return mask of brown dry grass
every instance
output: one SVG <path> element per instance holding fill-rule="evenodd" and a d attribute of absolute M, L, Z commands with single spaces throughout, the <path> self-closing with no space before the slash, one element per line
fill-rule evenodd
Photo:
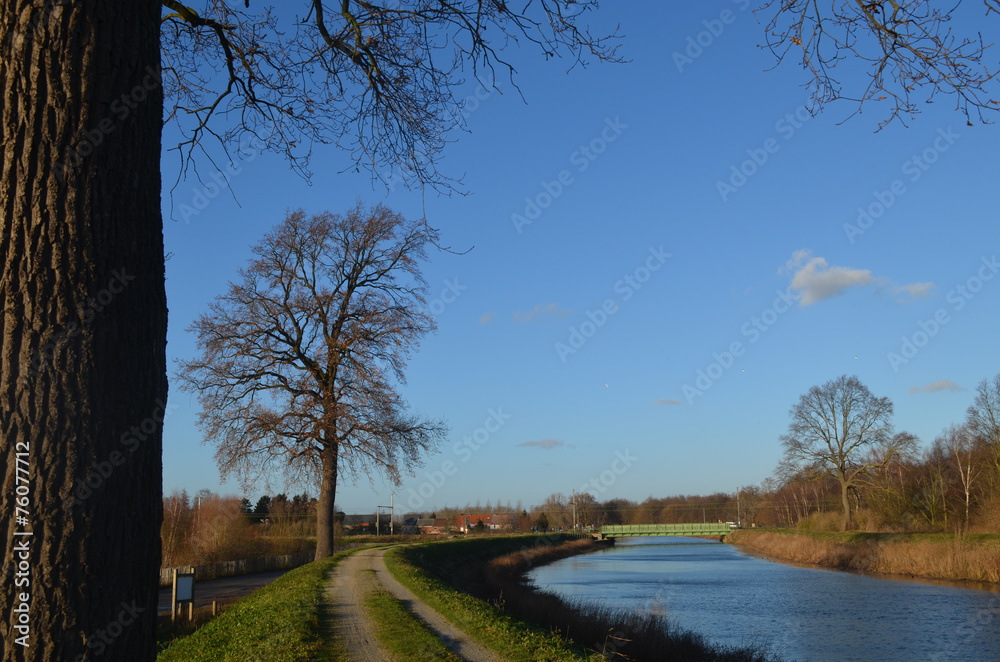
<path fill-rule="evenodd" d="M 734 543 L 782 560 L 864 572 L 894 574 L 931 579 L 1000 583 L 1000 540 L 970 540 L 962 536 L 909 537 L 901 536 L 872 537 L 868 539 L 850 540 L 852 534 L 818 536 L 809 534 L 777 533 L 762 531 L 741 531 L 731 537 Z"/>

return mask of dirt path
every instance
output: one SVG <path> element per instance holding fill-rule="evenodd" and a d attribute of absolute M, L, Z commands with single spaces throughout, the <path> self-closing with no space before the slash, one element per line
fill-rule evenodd
<path fill-rule="evenodd" d="M 373 568 L 374 557 L 372 553 L 380 550 L 364 550 L 350 555 L 337 564 L 325 591 L 324 596 L 333 613 L 333 633 L 342 639 L 344 648 L 350 653 L 352 659 L 361 662 L 392 662 L 392 658 L 376 640 L 373 627 L 364 610 L 364 595 L 375 586 L 375 579 L 363 570 Z"/>
<path fill-rule="evenodd" d="M 377 584 L 382 586 L 441 639 L 445 646 L 468 662 L 504 662 L 503 660 L 474 641 L 421 601 L 411 592 L 399 583 L 388 571 L 384 562 L 385 548 L 360 551 L 350 556 L 337 566 L 325 593 L 326 598 L 333 609 L 336 633 L 343 637 L 345 647 L 356 662 L 391 662 L 392 658 L 378 643 L 374 634 L 374 628 L 363 608 L 364 594 Z M 375 571 L 374 579 L 366 572 L 367 568 Z"/>

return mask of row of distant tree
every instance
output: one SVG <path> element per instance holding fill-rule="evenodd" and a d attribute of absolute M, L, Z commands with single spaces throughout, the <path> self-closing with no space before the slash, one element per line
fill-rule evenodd
<path fill-rule="evenodd" d="M 697 496 L 681 495 L 635 501 L 617 498 L 599 502 L 591 494 L 554 494 L 531 510 L 534 518 L 544 514 L 552 528 L 569 528 L 576 524 L 581 527 L 611 524 L 676 523 L 711 521 L 738 521 L 745 526 L 798 526 L 829 529 L 850 527 L 871 530 L 1000 531 L 1000 375 L 978 384 L 964 421 L 952 424 L 922 449 L 917 439 L 906 432 L 895 433 L 891 426 L 892 402 L 874 396 L 853 378 L 841 378 L 810 390 L 792 409 L 789 430 L 781 439 L 786 454 L 774 475 L 758 485 L 743 486 L 735 492 Z M 826 410 L 826 427 L 813 423 L 812 429 L 825 429 L 827 434 L 810 436 L 803 429 L 814 413 Z"/>

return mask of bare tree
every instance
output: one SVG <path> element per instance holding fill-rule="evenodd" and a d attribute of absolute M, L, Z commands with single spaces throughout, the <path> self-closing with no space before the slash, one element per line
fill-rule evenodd
<path fill-rule="evenodd" d="M 972 434 L 967 428 L 952 426 L 934 443 L 940 443 L 952 458 L 958 471 L 962 491 L 964 509 L 963 526 L 967 528 L 969 523 L 969 515 L 972 497 L 973 485 L 982 472 L 982 468 L 974 462 L 976 451 L 975 439 Z"/>
<path fill-rule="evenodd" d="M 874 396 L 857 378 L 844 375 L 819 386 L 812 387 L 789 411 L 791 419 L 787 433 L 780 437 L 784 451 L 783 461 L 786 471 L 793 468 L 814 480 L 829 476 L 835 478 L 840 485 L 843 511 L 843 529 L 848 530 L 852 523 L 850 490 L 863 482 L 872 471 L 911 451 L 916 439 L 907 433 L 893 434 L 892 422 L 893 404 L 888 398 Z"/>
<path fill-rule="evenodd" d="M 991 380 L 984 380 L 978 384 L 974 400 L 967 411 L 966 427 L 989 452 L 994 465 L 993 481 L 1000 480 L 1000 373 Z"/>
<path fill-rule="evenodd" d="M 737 488 L 738 508 L 738 517 L 737 521 L 742 527 L 744 522 L 752 524 L 756 523 L 758 516 L 758 512 L 762 509 L 767 492 L 759 486 L 752 485 Z"/>
<path fill-rule="evenodd" d="M 305 173 L 313 144 L 330 142 L 353 152 L 357 168 L 433 184 L 444 130 L 461 126 L 461 96 L 452 94 L 471 70 L 485 79 L 510 73 L 499 54 L 528 45 L 545 58 L 565 56 L 573 61 L 613 59 L 617 39 L 594 38 L 584 26 L 596 1 L 556 0 L 509 7 L 502 2 L 414 2 L 383 4 L 345 0 L 332 11 L 320 0 L 309 0 L 279 13 L 235 10 L 250 4 L 209 0 L 201 13 L 176 0 L 152 3 L 129 0 L 0 0 L 0 110 L 3 140 L 0 191 L 0 443 L 8 485 L 25 469 L 32 499 L 23 532 L 32 528 L 30 622 L 32 653 L 38 661 L 69 660 L 99 652 L 112 659 L 146 662 L 153 659 L 162 511 L 162 431 L 157 424 L 91 496 L 80 503 L 66 497 L 121 449 L 119 440 L 136 425 L 152 423 L 166 398 L 166 308 L 161 208 L 160 151 L 164 118 L 181 125 L 181 174 L 213 135 L 230 147 L 251 132 L 265 148 L 285 153 Z M 5 540 L 3 575 L 10 578 L 18 562 L 12 524 Z M 109 644 L 93 635 L 126 615 L 132 624 Z M 13 630 L 3 629 L 4 660 L 24 654 Z M 14 605 L 21 589 L 0 581 L 0 604 Z M 13 514 L 18 496 L 13 489 L 0 493 L 0 511 Z"/>
<path fill-rule="evenodd" d="M 941 9 L 931 0 L 854 0 L 846 2 L 819 3 L 808 0 L 767 0 L 758 11 L 768 16 L 765 47 L 770 49 L 779 63 L 790 58 L 797 60 L 807 73 L 807 85 L 816 108 L 841 99 L 856 102 L 856 114 L 867 104 L 873 104 L 885 118 L 879 125 L 879 129 L 895 120 L 904 122 L 920 112 L 921 103 L 932 103 L 940 96 L 951 97 L 971 125 L 972 118 L 987 123 L 1000 104 L 987 88 L 998 73 L 997 65 L 984 61 L 988 46 L 979 32 L 958 35 L 949 23 L 963 13 L 960 0 Z M 998 0 L 984 0 L 985 14 L 1000 11 Z M 968 11 L 963 18 L 971 22 L 975 20 Z"/>
<path fill-rule="evenodd" d="M 403 382 L 407 355 L 435 325 L 425 309 L 425 284 L 419 267 L 427 244 L 436 237 L 421 221 L 410 222 L 382 205 L 369 209 L 360 204 L 343 215 L 325 213 L 309 217 L 301 211 L 292 212 L 252 250 L 256 258 L 192 326 L 201 356 L 179 363 L 182 388 L 197 393 L 200 405 L 199 425 L 217 449 L 216 458 L 224 476 L 234 472 L 247 487 L 268 472 L 280 472 L 289 482 L 314 481 L 321 485 L 317 513 L 317 559 L 333 554 L 334 502 L 339 474 L 377 469 L 396 482 L 420 462 L 421 453 L 433 447 L 445 433 L 444 424 L 410 415 L 395 385 Z"/>

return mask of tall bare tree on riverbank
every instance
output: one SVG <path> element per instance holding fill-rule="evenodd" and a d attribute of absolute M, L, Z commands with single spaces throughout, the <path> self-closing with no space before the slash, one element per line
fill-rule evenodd
<path fill-rule="evenodd" d="M 382 205 L 369 209 L 359 204 L 342 216 L 326 213 L 308 217 L 301 211 L 292 212 L 253 249 L 255 259 L 192 326 L 201 356 L 181 363 L 182 389 L 196 393 L 201 407 L 199 422 L 208 439 L 217 446 L 216 458 L 224 475 L 234 473 L 249 487 L 260 476 L 279 471 L 289 480 L 319 482 L 320 495 L 317 507 L 317 559 L 333 553 L 334 502 L 339 475 L 375 468 L 397 483 L 445 433 L 444 423 L 410 415 L 394 384 L 403 383 L 407 356 L 435 323 L 426 311 L 425 286 L 420 267 L 427 246 L 436 236 L 422 221 L 409 221 Z"/>
<path fill-rule="evenodd" d="M 831 476 L 840 484 L 843 512 L 842 528 L 847 531 L 852 525 L 850 490 L 868 478 L 872 471 L 910 453 L 916 441 L 909 433 L 893 434 L 892 418 L 893 404 L 888 398 L 875 396 L 856 378 L 845 375 L 810 389 L 790 410 L 789 431 L 780 438 L 784 449 L 783 468 L 790 475 L 796 472 L 810 480 Z"/>
<path fill-rule="evenodd" d="M 161 211 L 160 152 L 164 120 L 178 124 L 183 172 L 209 140 L 219 139 L 231 150 L 251 136 L 258 147 L 284 154 L 303 173 L 316 144 L 335 144 L 353 155 L 356 166 L 386 178 L 448 186 L 435 167 L 451 130 L 463 126 L 462 95 L 455 93 L 473 70 L 487 87 L 513 74 L 502 53 L 517 48 L 572 61 L 613 60 L 619 39 L 591 35 L 585 24 L 597 2 L 562 0 L 520 6 L 473 2 L 375 4 L 367 2 L 310 0 L 273 11 L 257 3 L 208 1 L 196 9 L 180 1 L 0 0 L 0 133 L 3 143 L 0 189 L 0 443 L 8 486 L 23 478 L 31 494 L 21 533 L 32 528 L 34 536 L 16 536 L 15 507 L 26 507 L 13 488 L 0 492 L 0 512 L 8 513 L 2 576 L 12 578 L 18 560 L 11 547 L 29 540 L 31 656 L 40 662 L 73 660 L 98 653 L 106 660 L 153 661 L 160 548 L 162 419 L 166 397 L 166 308 Z M 20 659 L 25 651 L 6 617 L 0 627 L 4 661 Z M 0 581 L 0 604 L 9 615 L 23 588 Z M 129 625 L 111 641 L 95 634 L 124 619 Z"/>

